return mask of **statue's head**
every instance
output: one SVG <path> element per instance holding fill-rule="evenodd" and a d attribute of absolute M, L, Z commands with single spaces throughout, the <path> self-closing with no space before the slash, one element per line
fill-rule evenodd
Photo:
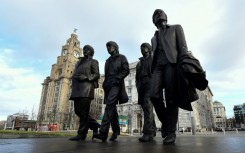
<path fill-rule="evenodd" d="M 140 45 L 142 55 L 144 56 L 148 54 L 149 55 L 151 55 L 152 50 L 152 46 L 148 43 L 142 43 L 141 46 Z"/>
<path fill-rule="evenodd" d="M 92 58 L 94 54 L 94 50 L 93 47 L 89 45 L 85 45 L 83 48 L 83 55 L 86 57 L 91 56 Z"/>
<path fill-rule="evenodd" d="M 158 26 L 158 24 L 162 22 L 166 22 L 167 24 L 167 17 L 166 13 L 162 10 L 160 9 L 156 9 L 153 14 L 152 18 L 153 20 L 153 22 L 157 28 Z"/>
<path fill-rule="evenodd" d="M 112 41 L 110 41 L 106 43 L 106 48 L 107 46 L 108 53 L 112 55 L 112 54 L 120 52 L 119 51 L 119 47 L 116 42 Z"/>

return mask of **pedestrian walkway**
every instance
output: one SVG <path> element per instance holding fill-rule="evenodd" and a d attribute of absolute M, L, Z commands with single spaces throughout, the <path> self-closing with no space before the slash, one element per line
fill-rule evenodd
<path fill-rule="evenodd" d="M 86 141 L 69 141 L 68 138 L 50 138 L 16 139 L 0 139 L 0 152 L 3 153 L 80 153 L 143 153 L 245 153 L 245 135 L 192 135 L 178 134 L 176 142 L 174 145 L 163 145 L 162 140 L 160 136 L 155 137 L 154 141 L 147 143 L 139 143 L 137 135 L 131 136 L 119 136 L 117 141 L 113 142 L 109 141 L 103 142 L 96 140 L 87 139 Z"/>

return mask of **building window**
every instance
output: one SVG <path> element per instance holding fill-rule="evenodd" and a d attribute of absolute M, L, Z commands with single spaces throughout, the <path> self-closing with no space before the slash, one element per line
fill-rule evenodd
<path fill-rule="evenodd" d="M 189 121 L 190 121 L 191 117 L 191 114 L 190 113 L 186 113 L 186 120 Z"/>
<path fill-rule="evenodd" d="M 55 97 L 58 97 L 59 93 L 57 91 L 55 94 Z"/>
<path fill-rule="evenodd" d="M 131 94 L 132 93 L 131 88 L 128 88 L 128 93 Z"/>
<path fill-rule="evenodd" d="M 59 91 L 59 86 L 54 87 L 56 88 L 55 91 Z"/>
<path fill-rule="evenodd" d="M 128 80 L 128 85 L 131 86 L 132 85 L 132 81 L 130 80 Z"/>
<path fill-rule="evenodd" d="M 60 69 L 59 72 L 58 76 L 61 76 L 62 74 L 62 69 Z"/>
<path fill-rule="evenodd" d="M 56 86 L 60 84 L 60 81 L 56 81 Z"/>
<path fill-rule="evenodd" d="M 128 96 L 129 100 L 127 101 L 131 102 L 132 101 L 132 97 L 130 96 Z"/>

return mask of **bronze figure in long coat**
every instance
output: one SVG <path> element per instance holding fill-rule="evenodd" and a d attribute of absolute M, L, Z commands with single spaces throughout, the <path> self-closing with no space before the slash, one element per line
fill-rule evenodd
<path fill-rule="evenodd" d="M 77 132 L 77 136 L 71 138 L 68 140 L 75 141 L 85 140 L 89 128 L 93 130 L 94 133 L 97 133 L 100 126 L 100 124 L 94 119 L 89 115 L 91 100 L 94 99 L 94 89 L 98 87 L 98 80 L 100 77 L 99 68 L 99 64 L 97 60 L 93 59 L 92 58 L 94 54 L 94 50 L 91 45 L 86 45 L 83 47 L 83 51 L 84 57 L 80 58 L 75 67 L 74 73 L 72 77 L 72 90 L 71 94 L 70 99 L 74 101 L 74 108 L 76 115 L 80 118 L 79 127 Z"/>
<path fill-rule="evenodd" d="M 129 74 L 129 65 L 127 59 L 124 55 L 120 54 L 119 53 L 119 48 L 116 42 L 110 41 L 106 44 L 106 45 L 108 52 L 111 56 L 106 60 L 105 67 L 105 79 L 103 83 L 104 95 L 104 102 L 106 105 L 104 114 L 99 132 L 101 132 L 99 134 L 95 134 L 94 133 L 93 138 L 102 139 L 100 140 L 105 141 L 107 139 L 109 131 L 110 125 L 111 125 L 113 133 L 110 139 L 111 141 L 115 140 L 120 133 L 120 129 L 119 125 L 117 108 L 116 106 L 119 102 L 120 104 L 128 102 L 128 98 L 127 94 L 125 90 L 124 78 Z"/>
<path fill-rule="evenodd" d="M 152 67 L 152 73 L 151 92 L 150 96 L 154 107 L 158 117 L 162 124 L 162 137 L 164 138 L 163 143 L 166 144 L 173 144 L 176 138 L 176 134 L 175 134 L 178 116 L 178 90 L 177 67 L 177 58 L 188 51 L 185 38 L 183 30 L 181 25 L 167 25 L 167 16 L 164 11 L 160 9 L 156 9 L 153 15 L 153 22 L 158 29 L 152 39 L 153 56 Z M 166 103 L 163 102 L 163 96 L 162 98 L 163 88 L 164 90 Z"/>

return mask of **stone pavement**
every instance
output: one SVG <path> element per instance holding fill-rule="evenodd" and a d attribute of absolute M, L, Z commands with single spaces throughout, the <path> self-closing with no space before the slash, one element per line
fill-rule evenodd
<path fill-rule="evenodd" d="M 198 135 L 178 134 L 176 142 L 174 145 L 163 145 L 162 139 L 159 135 L 155 138 L 153 142 L 145 143 L 140 143 L 138 140 L 139 135 L 131 136 L 119 136 L 117 141 L 113 142 L 109 141 L 103 142 L 96 140 L 87 139 L 86 141 L 78 141 L 80 142 L 69 141 L 68 138 L 43 138 L 21 139 L 0 139 L 0 153 L 77 153 L 81 152 L 86 153 L 245 153 L 245 135 L 242 134 L 238 135 L 232 134 L 234 135 Z"/>

